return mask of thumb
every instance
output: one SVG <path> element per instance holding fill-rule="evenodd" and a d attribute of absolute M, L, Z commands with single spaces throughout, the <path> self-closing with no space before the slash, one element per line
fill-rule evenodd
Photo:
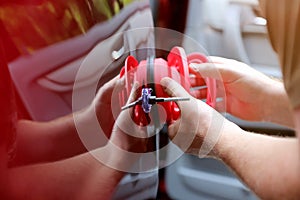
<path fill-rule="evenodd" d="M 192 69 L 202 77 L 205 78 L 213 78 L 219 80 L 221 79 L 221 72 L 222 72 L 218 64 L 210 63 L 204 63 L 200 64 L 192 63 L 188 66 Z"/>
<path fill-rule="evenodd" d="M 172 97 L 185 97 L 190 96 L 188 92 L 178 83 L 172 79 L 168 77 L 166 77 L 162 79 L 160 83 L 167 94 Z"/>
<path fill-rule="evenodd" d="M 171 140 L 173 140 L 173 139 L 176 135 L 179 129 L 179 128 L 181 121 L 182 120 L 178 120 L 176 121 L 175 121 L 171 124 L 168 126 L 168 134 Z"/>
<path fill-rule="evenodd" d="M 127 104 L 131 103 L 136 100 L 136 99 L 138 95 L 138 90 L 139 84 L 138 82 L 134 82 L 130 93 L 129 97 L 127 101 Z"/>

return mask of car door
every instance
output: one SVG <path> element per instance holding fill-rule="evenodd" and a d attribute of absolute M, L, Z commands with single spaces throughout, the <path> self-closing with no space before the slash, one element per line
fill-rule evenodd
<path fill-rule="evenodd" d="M 119 73 L 124 61 L 128 55 L 133 55 L 138 59 L 146 59 L 134 49 L 146 47 L 152 42 L 150 32 L 136 36 L 127 32 L 131 30 L 153 27 L 153 21 L 149 2 L 144 0 L 120 1 L 105 0 L 83 1 L 74 0 L 68 1 L 53 1 L 49 0 L 30 4 L 24 3 L 8 5 L 2 8 L 4 15 L 2 15 L 7 32 L 19 55 L 9 62 L 9 69 L 19 97 L 31 119 L 39 121 L 48 121 L 69 114 L 73 111 L 83 108 L 91 103 L 91 99 L 84 98 L 95 84 L 99 87 Z M 127 174 L 122 180 L 115 191 L 114 199 L 147 199 L 156 198 L 158 182 L 158 175 L 157 171 L 146 173 Z M 72 93 L 77 93 L 81 98 L 75 109 L 73 108 Z M 81 67 L 85 67 L 85 73 L 78 78 L 77 73 Z M 75 80 L 78 86 L 74 91 Z M 90 56 L 91 52 L 97 56 Z"/>

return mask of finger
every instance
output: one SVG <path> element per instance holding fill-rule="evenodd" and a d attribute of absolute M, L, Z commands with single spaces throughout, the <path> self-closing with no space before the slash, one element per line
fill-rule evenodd
<path fill-rule="evenodd" d="M 101 87 L 99 92 L 97 93 L 101 93 L 101 95 L 105 98 L 109 97 L 109 99 L 112 95 L 114 89 L 117 88 L 121 88 L 119 87 L 124 86 L 124 81 L 120 81 L 122 80 L 118 77 L 115 77 Z"/>
<path fill-rule="evenodd" d="M 218 57 L 211 57 L 212 62 L 214 63 L 216 67 L 219 71 L 222 76 L 224 82 L 231 82 L 235 81 L 242 76 L 247 75 L 256 74 L 256 76 L 259 74 L 264 76 L 264 74 L 257 71 L 253 68 L 244 63 L 238 61 L 233 59 L 229 59 Z"/>
<path fill-rule="evenodd" d="M 110 91 L 110 89 L 112 89 L 117 85 L 119 78 L 120 77 L 115 77 L 109 81 L 102 86 L 101 89 L 102 87 L 104 91 Z"/>
<path fill-rule="evenodd" d="M 139 126 L 132 120 L 133 110 L 134 107 L 132 107 L 128 109 L 123 111 L 118 117 L 116 122 L 115 127 L 116 128 L 120 129 L 122 132 L 132 136 L 141 138 L 144 137 L 144 138 L 148 136 L 147 135 L 143 135 L 139 129 L 141 129 L 141 127 L 137 127 Z M 139 90 L 138 91 L 139 86 L 139 82 L 135 82 L 132 87 L 129 97 L 126 104 L 127 105 L 135 101 L 137 97 Z"/>
<path fill-rule="evenodd" d="M 173 139 L 176 135 L 176 134 L 178 131 L 180 123 L 180 120 L 176 120 L 178 121 L 174 121 L 171 125 L 168 126 L 168 134 L 171 140 L 173 140 Z"/>
<path fill-rule="evenodd" d="M 189 146 L 190 148 L 194 141 L 197 141 L 197 138 L 195 138 L 195 130 L 197 127 L 198 126 L 193 126 L 193 130 L 188 130 L 191 128 L 181 124 L 187 122 L 187 117 L 185 120 L 181 120 L 181 119 L 176 121 L 168 127 L 168 134 L 172 142 L 173 143 L 179 147 L 182 151 L 186 152 L 190 152 Z"/>
<path fill-rule="evenodd" d="M 224 63 L 232 64 L 236 64 L 237 61 L 233 59 L 231 59 L 215 56 L 210 56 L 207 58 L 211 61 L 209 62 L 220 64 L 226 64 Z"/>
<path fill-rule="evenodd" d="M 190 96 L 188 92 L 178 83 L 172 79 L 168 77 L 166 77 L 162 79 L 160 83 L 169 96 L 174 97 L 188 97 Z"/>
<path fill-rule="evenodd" d="M 116 88 L 118 84 L 120 78 L 116 77 L 114 78 L 102 86 L 97 93 L 95 98 L 94 101 L 101 102 L 106 104 L 110 104 L 112 96 L 113 96 L 114 88 Z"/>
<path fill-rule="evenodd" d="M 139 84 L 138 82 L 134 82 L 134 83 L 131 90 L 129 97 L 126 104 L 127 104 L 131 103 L 137 99 L 138 94 L 138 90 Z"/>
<path fill-rule="evenodd" d="M 138 88 L 138 84 L 136 81 L 133 85 L 130 93 L 126 103 L 125 104 L 122 108 L 127 107 L 126 109 L 124 109 L 129 111 L 125 113 L 132 113 L 132 110 L 134 106 L 126 107 L 131 104 L 135 101 L 136 97 L 137 99 Z M 123 111 L 122 113 L 124 113 Z"/>
<path fill-rule="evenodd" d="M 217 80 L 220 80 L 221 82 L 228 83 L 232 82 L 236 80 L 241 76 L 239 75 L 238 75 L 236 71 L 238 70 L 236 64 L 227 64 L 209 63 L 206 63 L 202 64 L 191 64 L 190 66 L 203 77 L 206 78 L 213 78 Z"/>
<path fill-rule="evenodd" d="M 217 64 L 209 63 L 205 63 L 199 64 L 191 63 L 190 66 L 192 69 L 202 77 L 205 78 L 214 78 L 220 80 L 221 80 L 221 73 L 220 69 Z"/>
<path fill-rule="evenodd" d="M 206 99 L 207 95 L 207 88 L 199 89 L 196 88 L 196 89 L 191 88 L 190 93 L 192 96 L 198 99 Z"/>
<path fill-rule="evenodd" d="M 190 103 L 193 102 L 195 100 L 180 84 L 168 77 L 166 77 L 161 80 L 161 84 L 163 88 L 168 95 L 172 97 L 185 97 L 189 98 L 189 101 L 180 101 L 176 102 L 182 112 L 181 113 L 181 117 L 184 117 L 182 116 L 188 112 L 184 112 L 181 110 L 188 109 L 188 110 L 190 109 L 192 104 Z"/>
<path fill-rule="evenodd" d="M 123 90 L 125 86 L 125 77 L 120 77 L 122 78 L 117 77 L 113 78 L 116 79 L 115 85 L 114 88 L 115 92 L 117 92 L 117 93 Z"/>
<path fill-rule="evenodd" d="M 189 78 L 190 78 L 190 83 L 192 87 L 206 85 L 205 81 L 202 77 L 198 75 L 199 76 L 192 74 L 191 74 Z"/>

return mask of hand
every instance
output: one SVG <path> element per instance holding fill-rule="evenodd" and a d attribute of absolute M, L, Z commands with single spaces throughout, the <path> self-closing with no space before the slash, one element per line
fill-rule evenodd
<path fill-rule="evenodd" d="M 191 99 L 188 101 L 177 102 L 180 109 L 181 113 L 180 119 L 172 123 L 168 128 L 168 133 L 173 142 L 181 148 L 185 152 L 200 156 L 204 156 L 208 154 L 213 155 L 213 151 L 211 151 L 218 141 L 218 139 L 224 129 L 230 124 L 233 124 L 228 121 L 220 114 L 211 107 L 205 103 L 193 97 L 179 84 L 173 80 L 169 78 L 165 78 L 161 80 L 161 84 L 166 92 L 173 97 L 188 97 Z"/>
<path fill-rule="evenodd" d="M 112 111 L 112 101 L 114 90 L 118 88 L 121 88 L 124 84 L 122 79 L 119 79 L 119 75 L 108 82 L 100 88 L 92 104 L 92 107 L 95 108 L 96 113 L 100 126 L 108 138 L 110 137 L 115 120 Z M 115 105 L 118 106 L 120 105 Z M 89 109 L 92 110 L 94 109 Z"/>
<path fill-rule="evenodd" d="M 200 65 L 191 64 L 191 67 L 203 77 L 211 77 L 221 79 L 225 89 L 226 95 L 226 111 L 233 115 L 245 120 L 258 121 L 273 121 L 269 118 L 274 114 L 270 113 L 277 107 L 273 103 L 277 98 L 288 105 L 284 88 L 282 82 L 276 81 L 257 71 L 245 64 L 237 61 L 218 57 L 209 57 L 213 63 L 198 64 Z M 198 94 L 197 98 L 201 98 Z M 275 112 L 274 115 L 278 115 Z"/>
<path fill-rule="evenodd" d="M 139 126 L 134 122 L 132 117 L 133 113 L 133 108 L 131 108 L 121 112 L 116 121 L 113 127 L 112 133 L 111 135 L 110 142 L 111 142 L 116 145 L 123 150 L 132 152 L 141 153 L 146 152 L 147 148 L 147 141 L 146 127 L 143 127 Z M 131 103 L 137 99 L 138 83 L 135 83 L 132 88 L 131 93 L 127 101 L 127 104 Z"/>
<path fill-rule="evenodd" d="M 112 131 L 110 139 L 106 146 L 98 152 L 96 152 L 96 156 L 101 160 L 101 162 L 112 168 L 116 169 L 120 171 L 131 172 L 142 172 L 152 170 L 156 167 L 156 158 L 152 156 L 153 157 L 146 157 L 147 164 L 138 165 L 134 165 L 139 158 L 146 153 L 148 149 L 148 145 L 147 128 L 139 126 L 132 120 L 133 108 L 131 108 L 121 112 L 117 118 Z M 133 102 L 136 98 L 137 84 L 134 84 L 130 95 L 127 104 Z"/>

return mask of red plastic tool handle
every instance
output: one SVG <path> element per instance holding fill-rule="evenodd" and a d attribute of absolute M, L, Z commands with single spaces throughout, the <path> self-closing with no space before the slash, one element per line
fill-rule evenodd
<path fill-rule="evenodd" d="M 147 79 L 149 71 L 147 71 L 147 61 L 144 60 L 139 63 L 133 56 L 130 56 L 126 59 L 125 64 L 120 73 L 120 77 L 125 76 L 125 90 L 120 93 L 120 100 L 121 106 L 124 106 L 129 95 L 132 87 L 132 83 L 136 81 L 140 83 L 140 87 L 138 93 L 138 97 L 140 96 L 142 84 L 148 87 L 148 83 L 154 89 L 157 97 L 169 97 L 164 91 L 159 83 L 163 77 L 169 77 L 173 79 L 179 83 L 188 91 L 190 91 L 190 73 L 194 74 L 196 76 L 200 76 L 187 66 L 191 63 L 203 63 L 208 62 L 207 58 L 203 54 L 197 53 L 193 53 L 187 56 L 186 55 L 184 49 L 180 47 L 174 47 L 170 52 L 167 58 L 167 61 L 161 58 L 154 59 L 153 71 L 152 72 L 154 76 L 154 83 L 149 83 Z M 175 102 L 168 102 L 164 103 L 158 103 L 165 108 L 167 116 L 166 122 L 171 124 L 173 120 L 177 120 L 180 116 L 180 110 Z M 211 106 L 215 108 L 216 100 L 216 81 L 210 77 L 205 79 L 207 86 L 207 99 L 206 103 Z M 143 126 L 149 125 L 149 116 L 144 113 L 140 105 L 136 105 L 133 110 L 133 119 L 136 124 Z"/>

